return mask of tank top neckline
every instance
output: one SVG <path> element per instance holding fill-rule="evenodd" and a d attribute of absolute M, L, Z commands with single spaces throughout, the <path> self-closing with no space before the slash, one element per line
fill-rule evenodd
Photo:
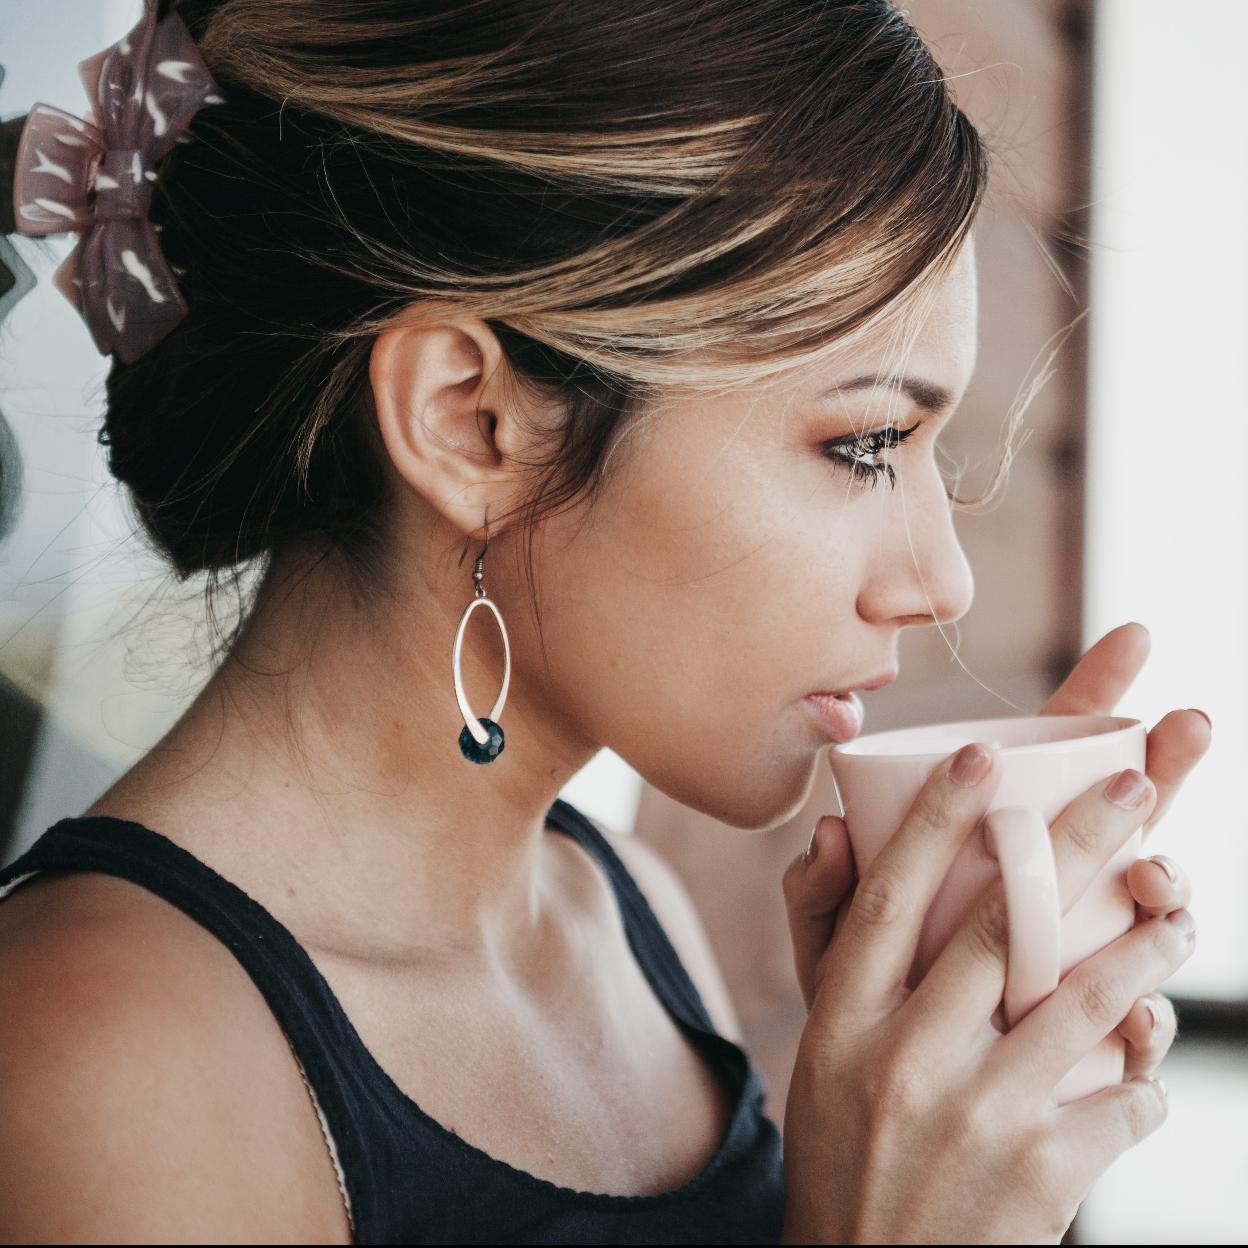
<path fill-rule="evenodd" d="M 329 983 L 301 943 L 265 906 L 184 847 L 144 823 L 106 815 L 67 817 L 56 822 L 42 835 L 55 836 L 74 828 L 80 831 L 108 825 L 136 830 L 139 836 L 154 837 L 166 853 L 173 853 L 191 872 L 202 873 L 254 911 L 298 952 L 343 1031 L 383 1093 L 406 1115 L 446 1144 L 518 1184 L 588 1208 L 655 1207 L 696 1197 L 707 1187 L 732 1155 L 737 1138 L 747 1127 L 747 1109 L 753 1102 L 761 1103 L 762 1083 L 744 1048 L 696 1020 L 696 1010 L 686 1011 L 635 944 L 635 921 L 623 894 L 626 881 L 638 907 L 648 914 L 660 936 L 666 936 L 642 894 L 602 833 L 578 809 L 559 797 L 547 812 L 546 825 L 577 841 L 596 860 L 608 876 L 634 958 L 656 998 L 708 1067 L 717 1083 L 727 1088 L 734 1101 L 724 1132 L 715 1151 L 703 1169 L 681 1186 L 658 1193 L 638 1194 L 595 1192 L 555 1183 L 498 1158 L 447 1128 L 401 1089 L 364 1042 Z M 0 899 L 8 891 L 0 886 Z M 90 869 L 104 870 L 103 863 Z M 10 868 L 2 868 L 1 880 Z"/>

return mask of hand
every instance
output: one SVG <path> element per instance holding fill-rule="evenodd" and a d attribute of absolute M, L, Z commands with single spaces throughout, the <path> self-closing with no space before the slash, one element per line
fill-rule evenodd
<path fill-rule="evenodd" d="M 856 887 L 857 874 L 844 820 L 826 815 L 815 824 L 808 857 L 799 855 L 785 872 L 784 885 L 798 981 L 808 1010 L 813 1000 L 815 968 L 831 940 L 840 915 Z M 1110 714 L 1145 663 L 1151 646 L 1148 630 L 1136 622 L 1114 628 L 1088 649 L 1039 714 Z M 1145 838 L 1170 805 L 1186 777 L 1208 749 L 1212 727 L 1202 712 L 1178 709 L 1165 715 L 1147 735 L 1146 772 L 1157 792 L 1156 803 L 1143 831 Z M 1125 1078 L 1153 1070 L 1174 1041 L 1175 1019 L 1172 1004 L 1157 993 L 1137 1001 L 1118 1029 L 1128 1044 Z M 1128 872 L 1127 883 L 1137 904 L 1137 922 L 1188 906 L 1191 884 L 1179 866 L 1162 857 L 1174 872 L 1173 881 L 1156 858 L 1139 860 Z M 1150 1002 L 1160 1016 L 1159 1026 L 1152 1028 Z"/>
<path fill-rule="evenodd" d="M 1002 775 L 993 748 L 980 743 L 957 753 L 987 766 L 955 778 L 954 757 L 932 772 L 898 829 L 865 872 L 816 971 L 813 1000 L 799 1044 L 785 1109 L 785 1218 L 781 1243 L 1058 1243 L 1093 1182 L 1121 1153 L 1161 1126 L 1167 1111 L 1162 1087 L 1135 1077 L 1060 1107 L 1053 1094 L 1062 1077 L 1125 1018 L 1133 1002 L 1161 984 L 1189 957 L 1195 945 L 1188 912 L 1140 923 L 1071 970 L 1053 991 L 1002 1037 L 987 1025 L 1004 992 L 1008 955 L 1008 920 L 1001 878 L 990 883 L 913 992 L 906 986 L 923 920 L 956 854 L 993 802 Z M 1157 789 L 1150 781 L 1142 807 L 1125 810 L 1106 800 L 1103 779 L 1069 803 L 1050 826 L 1063 914 L 1076 904 L 1107 862 L 1156 808 Z"/>
<path fill-rule="evenodd" d="M 1148 630 L 1137 622 L 1115 627 L 1086 652 L 1039 714 L 1110 714 L 1146 661 L 1151 646 Z M 1185 709 L 1169 711 L 1147 735 L 1146 772 L 1157 790 L 1156 805 L 1142 829 L 1145 840 L 1211 743 L 1211 723 L 1201 711 Z M 1174 1041 L 1177 1020 L 1170 1000 L 1158 992 L 1139 999 L 1116 1030 L 1127 1042 L 1124 1078 L 1149 1074 L 1160 1062 Z M 1169 858 L 1159 855 L 1135 861 L 1127 873 L 1128 886 L 1136 902 L 1136 924 L 1189 906 L 1191 892 L 1188 876 Z"/>

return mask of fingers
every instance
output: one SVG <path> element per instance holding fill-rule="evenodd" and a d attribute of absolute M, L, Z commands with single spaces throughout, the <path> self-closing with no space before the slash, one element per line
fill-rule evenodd
<path fill-rule="evenodd" d="M 1004 994 L 1008 961 L 1008 916 L 1003 888 L 999 879 L 985 889 L 913 993 L 912 1008 L 926 1015 L 929 1028 L 963 1028 L 946 1036 L 946 1043 L 955 1044 L 964 1041 L 967 1027 L 976 1032 L 994 1013 Z M 1062 914 L 1066 914 L 1113 855 L 1141 825 L 1155 793 L 1141 772 L 1127 770 L 1145 784 L 1141 805 L 1124 807 L 1107 798 L 1115 779 L 1101 781 L 1068 804 L 1051 828 Z M 1131 1000 L 1122 1007 L 1125 1014 Z"/>
<path fill-rule="evenodd" d="M 985 888 L 912 993 L 909 1003 L 911 1010 L 923 1016 L 923 1027 L 932 1034 L 935 1045 L 965 1045 L 993 1015 L 1004 996 L 1009 938 L 1007 909 L 1003 884 L 999 876 Z"/>
<path fill-rule="evenodd" d="M 894 1009 L 912 963 L 925 914 L 966 837 L 984 815 L 1001 781 L 995 751 L 981 743 L 971 743 L 934 767 L 900 825 L 860 878 L 837 933 L 838 956 L 829 962 L 822 983 L 828 984 L 831 1008 L 849 1015 Z"/>
<path fill-rule="evenodd" d="M 1082 1174 L 1093 1173 L 1097 1178 L 1124 1152 L 1148 1136 L 1164 1123 L 1168 1114 L 1167 1093 L 1163 1081 L 1139 1078 L 1117 1084 L 1089 1096 L 1078 1099 L 1058 1108 L 1052 1137 L 1054 1165 L 1075 1168 Z"/>
<path fill-rule="evenodd" d="M 1160 1063 L 1174 1042 L 1177 1030 L 1177 1019 L 1172 1002 L 1160 993 L 1152 993 L 1137 1000 L 1117 1030 L 1126 1042 L 1124 1078 L 1150 1074 Z M 1128 887 L 1137 904 L 1138 921 L 1147 921 L 1188 907 L 1191 897 L 1191 885 L 1188 875 L 1168 857 L 1159 854 L 1132 862 L 1127 873 Z"/>
<path fill-rule="evenodd" d="M 1160 993 L 1152 993 L 1137 1000 L 1117 1030 L 1126 1042 L 1124 1078 L 1150 1074 L 1160 1063 L 1174 1042 L 1178 1021 L 1172 1003 Z M 1168 857 L 1159 854 L 1132 862 L 1127 873 L 1128 887 L 1137 904 L 1137 921 L 1147 921 L 1187 907 L 1190 903 L 1191 887 L 1187 874 Z"/>
<path fill-rule="evenodd" d="M 1097 783 L 1067 804 L 1051 827 L 1054 857 L 1057 868 L 1062 913 L 1066 914 L 1113 856 L 1141 826 L 1151 811 L 1157 793 L 1148 777 L 1131 767 L 1123 771 Z"/>
<path fill-rule="evenodd" d="M 985 1062 L 989 1081 L 1006 1080 L 1016 1089 L 1030 1088 L 1038 1097 L 1048 1097 L 1070 1069 L 1126 1019 L 1137 998 L 1151 991 L 1179 968 L 1195 948 L 1195 927 L 1190 912 L 1185 910 L 1141 923 L 1075 967 L 1064 978 L 1053 993 L 1033 1009 L 994 1045 Z"/>
<path fill-rule="evenodd" d="M 1159 917 L 1176 910 L 1189 907 L 1191 899 L 1191 885 L 1189 877 L 1173 860 L 1160 853 L 1147 858 L 1140 858 L 1130 864 L 1126 876 L 1128 888 L 1137 904 L 1137 916 L 1141 919 Z"/>
<path fill-rule="evenodd" d="M 815 994 L 818 965 L 832 938 L 839 904 L 850 894 L 855 878 L 853 857 L 844 820 L 826 815 L 816 823 L 808 852 L 797 856 L 786 871 L 782 881 L 798 979 L 808 1012 Z"/>
<path fill-rule="evenodd" d="M 1157 788 L 1158 799 L 1145 826 L 1145 837 L 1164 815 L 1189 774 L 1209 748 L 1212 736 L 1211 725 L 1203 712 L 1192 709 L 1170 711 L 1148 734 L 1146 772 Z"/>
<path fill-rule="evenodd" d="M 1088 649 L 1039 713 L 1057 715 L 1080 714 L 1110 714 L 1147 660 L 1151 646 L 1150 634 L 1142 624 L 1132 622 L 1113 629 Z"/>
<path fill-rule="evenodd" d="M 1177 1030 L 1177 1018 L 1172 1002 L 1160 993 L 1151 993 L 1136 1001 L 1127 1016 L 1116 1029 L 1126 1042 L 1124 1078 L 1149 1075 L 1156 1069 L 1173 1044 Z"/>
<path fill-rule="evenodd" d="M 1134 621 L 1114 628 L 1088 649 L 1038 714 L 1110 714 L 1146 662 L 1151 648 L 1150 634 L 1144 625 Z M 1188 774 L 1207 750 L 1211 740 L 1211 724 L 1202 711 L 1187 709 L 1169 712 L 1148 734 L 1146 771 L 1158 791 L 1157 801 L 1145 827 L 1145 838 L 1166 812 Z"/>

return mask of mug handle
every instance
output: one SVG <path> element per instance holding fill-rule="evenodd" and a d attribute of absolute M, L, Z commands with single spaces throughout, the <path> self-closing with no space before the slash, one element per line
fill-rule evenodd
<path fill-rule="evenodd" d="M 1050 830 L 1036 809 L 1025 806 L 1007 806 L 988 813 L 983 820 L 984 839 L 988 852 L 999 862 L 1006 901 L 1009 946 L 1004 1002 L 1004 1015 L 1007 1028 L 1013 1027 L 1033 1008 L 1056 989 L 1060 978 L 1061 907 Z"/>

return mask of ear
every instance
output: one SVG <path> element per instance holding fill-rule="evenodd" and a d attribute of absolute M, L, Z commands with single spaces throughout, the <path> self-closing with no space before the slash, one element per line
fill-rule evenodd
<path fill-rule="evenodd" d="M 396 325 L 381 331 L 373 345 L 368 373 L 381 437 L 398 476 L 463 534 L 481 537 L 485 515 L 499 515 L 514 502 L 518 470 L 533 436 L 518 407 L 508 362 L 497 337 L 481 318 L 450 318 L 435 324 Z"/>

